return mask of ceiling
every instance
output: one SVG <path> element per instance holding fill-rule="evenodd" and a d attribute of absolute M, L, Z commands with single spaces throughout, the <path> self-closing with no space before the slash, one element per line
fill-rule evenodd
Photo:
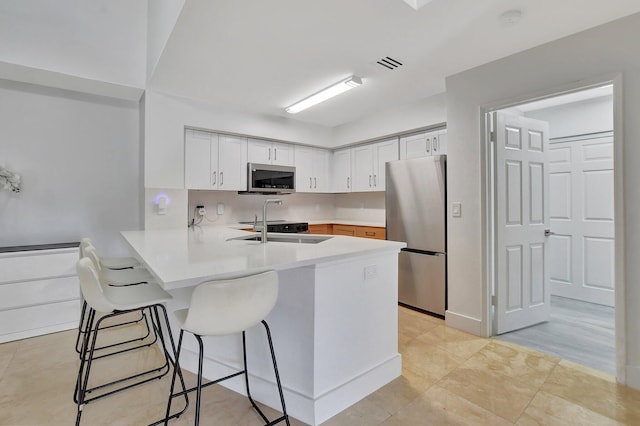
<path fill-rule="evenodd" d="M 640 2 L 636 0 L 517 0 L 432 0 L 417 10 L 402 0 L 245 0 L 187 0 L 175 27 L 147 87 L 168 93 L 206 101 L 231 109 L 278 116 L 333 127 L 400 105 L 411 103 L 445 91 L 445 77 L 585 29 L 640 11 Z M 363 86 L 293 116 L 283 111 L 285 107 L 350 75 L 357 75 L 363 79 Z M 393 71 L 379 66 L 376 62 L 387 55 L 404 64 Z M 514 9 L 523 12 L 520 21 L 500 19 L 501 14 Z"/>
<path fill-rule="evenodd" d="M 144 88 L 208 102 L 227 109 L 279 117 L 332 128 L 368 116 L 401 106 L 413 105 L 428 97 L 445 91 L 445 77 L 588 28 L 640 11 L 640 0 L 384 0 L 187 0 L 156 66 L 147 82 L 146 58 L 152 7 L 163 7 L 177 0 L 3 0 L 0 4 L 0 78 L 138 100 Z M 287 114 L 283 108 L 351 75 L 363 78 L 363 85 L 342 95 L 295 115 Z M 379 66 L 376 62 L 387 55 L 404 64 L 393 71 Z M 500 15 L 511 10 L 521 10 L 522 19 L 499 19 Z"/>

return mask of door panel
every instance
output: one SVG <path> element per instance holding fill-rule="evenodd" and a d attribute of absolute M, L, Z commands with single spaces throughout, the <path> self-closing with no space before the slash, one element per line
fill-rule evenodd
<path fill-rule="evenodd" d="M 495 151 L 496 249 L 496 272 L 494 330 L 499 334 L 547 321 L 549 317 L 550 305 L 548 253 L 549 245 L 544 234 L 549 225 L 549 189 L 547 148 L 548 140 L 548 123 L 498 112 L 494 113 L 495 133 Z"/>
<path fill-rule="evenodd" d="M 399 255 L 399 301 L 408 305 L 415 307 L 444 316 L 446 300 L 446 258 L 445 254 L 431 255 L 401 251 Z"/>
<path fill-rule="evenodd" d="M 551 269 L 551 284 L 552 294 L 598 304 L 614 306 L 614 270 L 615 256 L 614 249 L 613 151 L 613 138 L 609 136 L 593 139 L 564 141 L 551 143 L 550 156 L 553 160 L 550 165 L 551 197 L 551 228 L 556 234 L 549 239 L 553 255 L 553 263 Z"/>

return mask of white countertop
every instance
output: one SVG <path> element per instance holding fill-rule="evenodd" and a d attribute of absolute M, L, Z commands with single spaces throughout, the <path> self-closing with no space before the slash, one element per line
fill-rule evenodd
<path fill-rule="evenodd" d="M 248 232 L 230 228 L 225 226 L 208 226 L 182 229 L 132 231 L 123 231 L 122 235 L 132 248 L 136 255 L 161 282 L 166 289 L 171 289 L 195 285 L 204 280 L 212 278 L 222 278 L 263 271 L 268 269 L 283 270 L 377 252 L 388 251 L 398 251 L 407 245 L 399 242 L 340 236 L 336 236 L 317 244 L 301 244 L 282 242 L 270 242 L 263 244 L 257 241 L 227 240 L 249 234 Z"/>

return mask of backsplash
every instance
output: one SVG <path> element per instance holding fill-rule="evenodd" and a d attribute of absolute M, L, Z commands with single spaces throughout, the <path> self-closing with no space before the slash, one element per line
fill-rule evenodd
<path fill-rule="evenodd" d="M 200 225 L 207 225 L 228 224 L 254 220 L 254 215 L 261 219 L 264 200 L 272 198 L 282 199 L 283 205 L 270 205 L 268 211 L 268 219 L 274 220 L 307 221 L 342 219 L 384 223 L 385 218 L 384 205 L 384 193 L 315 194 L 303 193 L 280 195 L 238 194 L 234 192 L 191 190 L 188 193 L 188 216 L 190 221 L 193 216 L 196 205 L 205 205 L 206 219 Z M 224 214 L 217 215 L 217 207 L 220 202 L 224 205 Z"/>

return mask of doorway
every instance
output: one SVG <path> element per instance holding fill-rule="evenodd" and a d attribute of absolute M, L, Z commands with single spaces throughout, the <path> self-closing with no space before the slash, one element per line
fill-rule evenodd
<path fill-rule="evenodd" d="M 525 103 L 492 112 L 491 183 L 493 194 L 489 216 L 494 226 L 493 244 L 492 335 L 614 374 L 615 373 L 615 279 L 613 85 L 596 87 Z"/>

